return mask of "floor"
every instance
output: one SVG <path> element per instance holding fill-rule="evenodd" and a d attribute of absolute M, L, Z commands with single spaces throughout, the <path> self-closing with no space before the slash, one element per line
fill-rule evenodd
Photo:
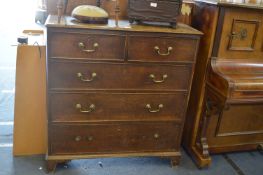
<path fill-rule="evenodd" d="M 181 163 L 178 167 L 172 168 L 169 165 L 169 160 L 158 158 L 108 158 L 98 159 L 76 160 L 70 162 L 70 163 L 58 166 L 55 172 L 49 174 L 64 175 L 123 175 L 121 174 L 130 175 L 263 175 L 263 158 L 262 154 L 255 152 L 234 153 L 225 155 L 217 155 L 213 156 L 213 162 L 211 167 L 201 170 L 197 168 L 188 155 L 183 152 Z M 1 148 L 0 153 L 2 161 L 0 161 L 0 175 L 42 175 L 46 174 L 45 163 L 43 155 L 24 157 L 12 157 L 12 148 Z"/>
<path fill-rule="evenodd" d="M 199 170 L 194 164 L 188 155 L 182 150 L 182 160 L 180 166 L 173 168 L 170 167 L 169 160 L 165 159 L 153 158 L 108 158 L 100 159 L 78 160 L 72 161 L 68 164 L 58 166 L 55 174 L 60 175 L 77 175 L 119 175 L 123 174 L 130 175 L 204 175 L 263 175 L 263 155 L 258 152 L 252 152 L 234 153 L 222 155 L 214 155 L 212 159 L 213 161 L 212 165 L 210 168 Z M 16 37 L 18 36 L 22 29 L 30 28 L 33 20 L 32 13 L 28 10 L 21 8 L 25 4 L 19 4 L 22 1 L 16 0 L 8 1 L 6 3 L 11 6 L 14 1 L 18 3 L 15 9 L 19 15 L 8 16 L 10 18 L 2 18 L 0 25 L 0 111 L 0 175 L 41 175 L 46 174 L 44 156 L 40 155 L 25 157 L 13 157 L 12 154 L 13 128 L 13 117 L 14 113 L 13 109 L 14 105 L 15 83 L 16 46 Z M 9 11 L 2 4 L 0 7 L 0 15 L 3 16 Z M 35 0 L 27 0 L 27 7 L 32 10 L 30 2 Z"/>

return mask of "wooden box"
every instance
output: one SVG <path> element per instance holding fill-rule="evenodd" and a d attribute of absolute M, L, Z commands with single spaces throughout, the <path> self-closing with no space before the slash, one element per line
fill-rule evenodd
<path fill-rule="evenodd" d="M 40 30 L 24 30 L 22 34 L 28 36 L 28 45 L 18 45 L 17 48 L 16 73 L 15 92 L 14 117 L 14 125 L 13 156 L 20 156 L 41 154 L 45 154 L 47 149 L 47 128 L 46 123 L 47 119 L 46 108 L 46 58 L 46 48 L 44 38 L 44 31 Z M 37 41 L 38 45 L 33 45 Z M 30 32 L 34 35 L 29 35 Z"/>
<path fill-rule="evenodd" d="M 129 0 L 128 5 L 128 16 L 129 20 L 131 23 L 135 21 L 139 22 L 143 21 L 158 22 L 166 22 L 170 23 L 173 28 L 176 27 L 176 17 L 181 14 L 180 13 L 182 5 L 182 0 Z"/>

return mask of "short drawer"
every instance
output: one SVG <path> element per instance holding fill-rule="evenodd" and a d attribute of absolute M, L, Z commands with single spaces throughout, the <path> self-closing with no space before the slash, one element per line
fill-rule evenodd
<path fill-rule="evenodd" d="M 185 111 L 187 99 L 187 93 L 180 92 L 176 93 L 163 94 L 141 93 L 110 93 L 96 92 L 92 93 L 90 92 L 88 93 L 50 93 L 49 97 L 50 113 L 51 118 L 49 119 L 53 122 L 82 122 L 105 121 L 174 121 L 181 122 L 184 115 L 185 115 Z"/>
<path fill-rule="evenodd" d="M 124 59 L 125 51 L 125 37 L 112 35 L 97 35 L 93 34 L 69 33 L 59 33 L 55 32 L 48 35 L 49 44 L 48 42 L 48 49 L 49 57 L 54 57 L 77 58 L 98 59 L 107 60 L 119 60 Z"/>
<path fill-rule="evenodd" d="M 50 89 L 84 89 L 88 90 L 92 89 L 96 90 L 101 89 L 120 89 L 161 90 L 188 90 L 191 78 L 192 66 L 172 65 L 171 66 L 167 65 L 133 64 L 104 63 L 90 63 L 68 62 L 63 62 L 51 61 L 49 64 L 49 85 Z"/>
<path fill-rule="evenodd" d="M 196 53 L 198 45 L 198 40 L 189 38 L 179 37 L 170 38 L 152 37 L 145 37 L 131 36 L 133 37 L 129 37 L 128 52 L 128 60 L 133 61 L 141 61 L 164 62 L 182 62 L 186 61 L 187 62 L 191 61 L 190 62 L 195 60 Z"/>
<path fill-rule="evenodd" d="M 146 124 L 105 124 L 97 125 L 99 124 L 87 125 L 54 125 L 50 127 L 50 137 L 49 139 L 50 153 L 55 155 L 64 154 L 72 154 L 103 153 L 132 152 L 145 151 L 149 152 L 154 151 L 156 152 L 161 151 L 178 151 L 180 143 L 180 135 L 181 127 L 174 123 L 148 123 Z"/>

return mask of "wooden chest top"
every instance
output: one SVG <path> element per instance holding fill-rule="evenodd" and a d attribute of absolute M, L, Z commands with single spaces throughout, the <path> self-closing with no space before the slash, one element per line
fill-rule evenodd
<path fill-rule="evenodd" d="M 99 24 L 88 24 L 80 23 L 75 20 L 72 17 L 68 16 L 63 17 L 60 24 L 57 21 L 57 15 L 50 15 L 48 19 L 47 18 L 46 26 L 49 27 L 56 27 L 60 28 L 62 27 L 69 28 L 90 29 L 108 30 L 117 31 L 127 31 L 142 32 L 163 33 L 185 34 L 192 35 L 202 35 L 202 32 L 199 31 L 187 25 L 179 23 L 178 24 L 176 29 L 173 29 L 166 26 L 165 27 L 161 26 L 143 25 L 134 25 L 130 24 L 127 20 L 120 20 L 119 22 L 119 26 L 115 26 L 115 21 L 110 19 L 107 24 L 97 25 Z"/>

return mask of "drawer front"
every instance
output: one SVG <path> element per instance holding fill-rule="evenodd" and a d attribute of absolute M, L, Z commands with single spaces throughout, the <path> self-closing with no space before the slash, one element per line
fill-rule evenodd
<path fill-rule="evenodd" d="M 119 60 L 124 59 L 125 51 L 125 37 L 112 35 L 102 35 L 104 34 L 96 35 L 94 34 L 90 35 L 86 34 L 60 33 L 55 32 L 48 35 L 49 42 L 48 47 L 49 57 L 54 57 L 77 58 L 97 59 L 110 60 Z"/>
<path fill-rule="evenodd" d="M 217 57 L 221 58 L 232 59 L 263 59 L 263 37 L 262 33 L 263 29 L 262 20 L 263 13 L 255 10 L 239 8 L 241 9 L 226 9 L 225 13 L 224 22 L 222 25 L 222 29 L 219 48 Z"/>
<path fill-rule="evenodd" d="M 128 60 L 135 61 L 142 61 L 165 62 L 174 62 L 178 61 L 180 62 L 187 61 L 185 62 L 193 61 L 195 60 L 196 52 L 198 45 L 198 41 L 194 39 L 189 38 L 177 37 L 172 38 L 150 37 L 141 37 L 135 36 L 133 37 L 129 37 L 128 58 Z"/>
<path fill-rule="evenodd" d="M 95 90 L 102 89 L 135 89 L 144 90 L 148 89 L 159 90 L 165 90 L 188 89 L 190 83 L 192 68 L 191 66 L 173 66 L 175 65 L 168 66 L 140 64 L 129 64 L 107 63 L 88 63 L 66 62 L 58 62 L 50 62 L 49 67 L 49 87 L 52 89 L 56 88 L 77 89 Z"/>
<path fill-rule="evenodd" d="M 56 122 L 82 122 L 105 121 L 149 121 L 153 120 L 158 121 L 176 121 L 181 121 L 182 117 L 184 116 L 187 98 L 187 94 L 180 92 L 172 94 L 160 94 L 138 93 L 134 94 L 122 93 L 103 93 L 96 92 L 92 93 L 51 93 L 49 97 L 50 111 L 51 121 Z"/>
<path fill-rule="evenodd" d="M 148 151 L 146 152 L 155 151 L 178 151 L 179 147 L 180 127 L 173 123 L 154 123 L 150 124 L 118 124 L 86 125 L 54 125 L 50 127 L 50 136 L 49 140 L 50 146 L 50 154 L 74 154 L 97 153 L 106 153 L 127 152 Z"/>

